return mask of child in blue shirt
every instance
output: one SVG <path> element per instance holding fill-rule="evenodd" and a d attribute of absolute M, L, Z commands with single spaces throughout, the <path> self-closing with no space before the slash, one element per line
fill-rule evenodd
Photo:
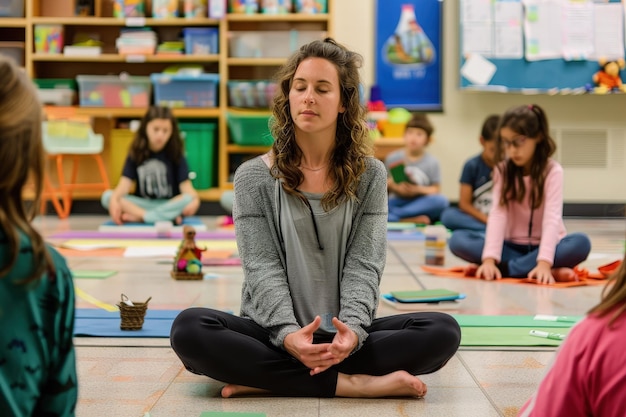
<path fill-rule="evenodd" d="M 403 149 L 396 150 L 386 157 L 385 162 L 388 172 L 387 188 L 389 192 L 388 211 L 388 222 L 408 222 L 430 224 L 439 219 L 440 214 L 449 204 L 447 198 L 440 193 L 440 186 L 441 178 L 439 161 L 425 150 L 431 140 L 434 128 L 425 114 L 415 114 L 406 126 L 404 136 L 405 145 Z M 405 178 L 393 177 L 398 174 Z"/>
<path fill-rule="evenodd" d="M 483 123 L 481 131 L 480 141 L 483 151 L 465 162 L 460 179 L 460 194 L 458 207 L 449 207 L 441 214 L 441 223 L 451 230 L 464 229 L 484 232 L 486 228 L 487 216 L 491 207 L 493 182 L 492 177 L 496 147 L 495 139 L 500 118 L 498 115 L 490 115 Z"/>

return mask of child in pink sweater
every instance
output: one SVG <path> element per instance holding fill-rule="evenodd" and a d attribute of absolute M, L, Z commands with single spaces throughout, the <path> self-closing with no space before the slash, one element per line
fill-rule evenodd
<path fill-rule="evenodd" d="M 526 403 L 520 411 L 519 417 L 559 416 L 578 417 L 600 416 L 605 417 L 623 417 L 625 412 L 626 386 L 626 357 L 623 344 L 626 339 L 626 255 L 619 269 L 609 278 L 609 282 L 603 292 L 601 302 L 590 310 L 587 317 L 573 328 L 560 348 L 537 391 Z"/>
<path fill-rule="evenodd" d="M 562 220 L 563 192 L 563 168 L 551 158 L 556 148 L 554 140 L 550 137 L 548 123 L 544 110 L 536 105 L 524 105 L 509 109 L 502 117 L 498 130 L 497 149 L 503 149 L 496 156 L 497 160 L 494 172 L 493 203 L 488 217 L 486 234 L 469 230 L 457 230 L 449 241 L 450 250 L 457 256 L 471 263 L 480 264 L 476 271 L 478 277 L 488 280 L 499 279 L 504 276 L 536 279 L 539 284 L 550 284 L 556 281 L 569 281 L 577 278 L 572 268 L 587 258 L 591 248 L 589 238 L 581 233 L 567 234 Z"/>

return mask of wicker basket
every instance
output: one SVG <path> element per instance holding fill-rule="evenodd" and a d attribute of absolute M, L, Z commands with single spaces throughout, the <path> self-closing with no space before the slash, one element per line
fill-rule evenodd
<path fill-rule="evenodd" d="M 139 330 L 142 328 L 148 305 L 151 298 L 150 296 L 145 302 L 131 302 L 132 305 L 127 304 L 129 300 L 127 296 L 121 293 L 121 302 L 117 305 L 120 310 L 121 322 L 120 326 L 121 330 Z"/>
<path fill-rule="evenodd" d="M 201 273 L 190 273 L 182 271 L 171 271 L 171 277 L 176 280 L 202 280 L 203 278 L 203 274 Z"/>

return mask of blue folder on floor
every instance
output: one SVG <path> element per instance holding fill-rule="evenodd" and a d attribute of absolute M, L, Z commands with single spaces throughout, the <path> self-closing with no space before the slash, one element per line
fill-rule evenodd
<path fill-rule="evenodd" d="M 138 330 L 120 330 L 120 323 L 121 320 L 119 311 L 114 312 L 110 312 L 100 309 L 81 308 L 83 309 L 76 309 L 75 318 L 74 336 L 85 337 L 140 337 L 163 338 L 169 338 L 171 326 L 175 318 L 182 310 L 166 310 L 148 309 L 142 329 Z"/>

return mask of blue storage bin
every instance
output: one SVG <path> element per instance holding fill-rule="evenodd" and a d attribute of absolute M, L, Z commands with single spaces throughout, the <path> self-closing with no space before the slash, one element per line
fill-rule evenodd
<path fill-rule="evenodd" d="M 210 28 L 184 28 L 183 30 L 185 47 L 185 53 L 188 55 L 201 55 L 218 54 L 218 29 L 212 27 Z"/>
<path fill-rule="evenodd" d="M 217 107 L 217 88 L 219 81 L 219 74 L 176 74 L 154 73 L 150 75 L 154 86 L 154 102 L 158 105 L 172 107 Z"/>

